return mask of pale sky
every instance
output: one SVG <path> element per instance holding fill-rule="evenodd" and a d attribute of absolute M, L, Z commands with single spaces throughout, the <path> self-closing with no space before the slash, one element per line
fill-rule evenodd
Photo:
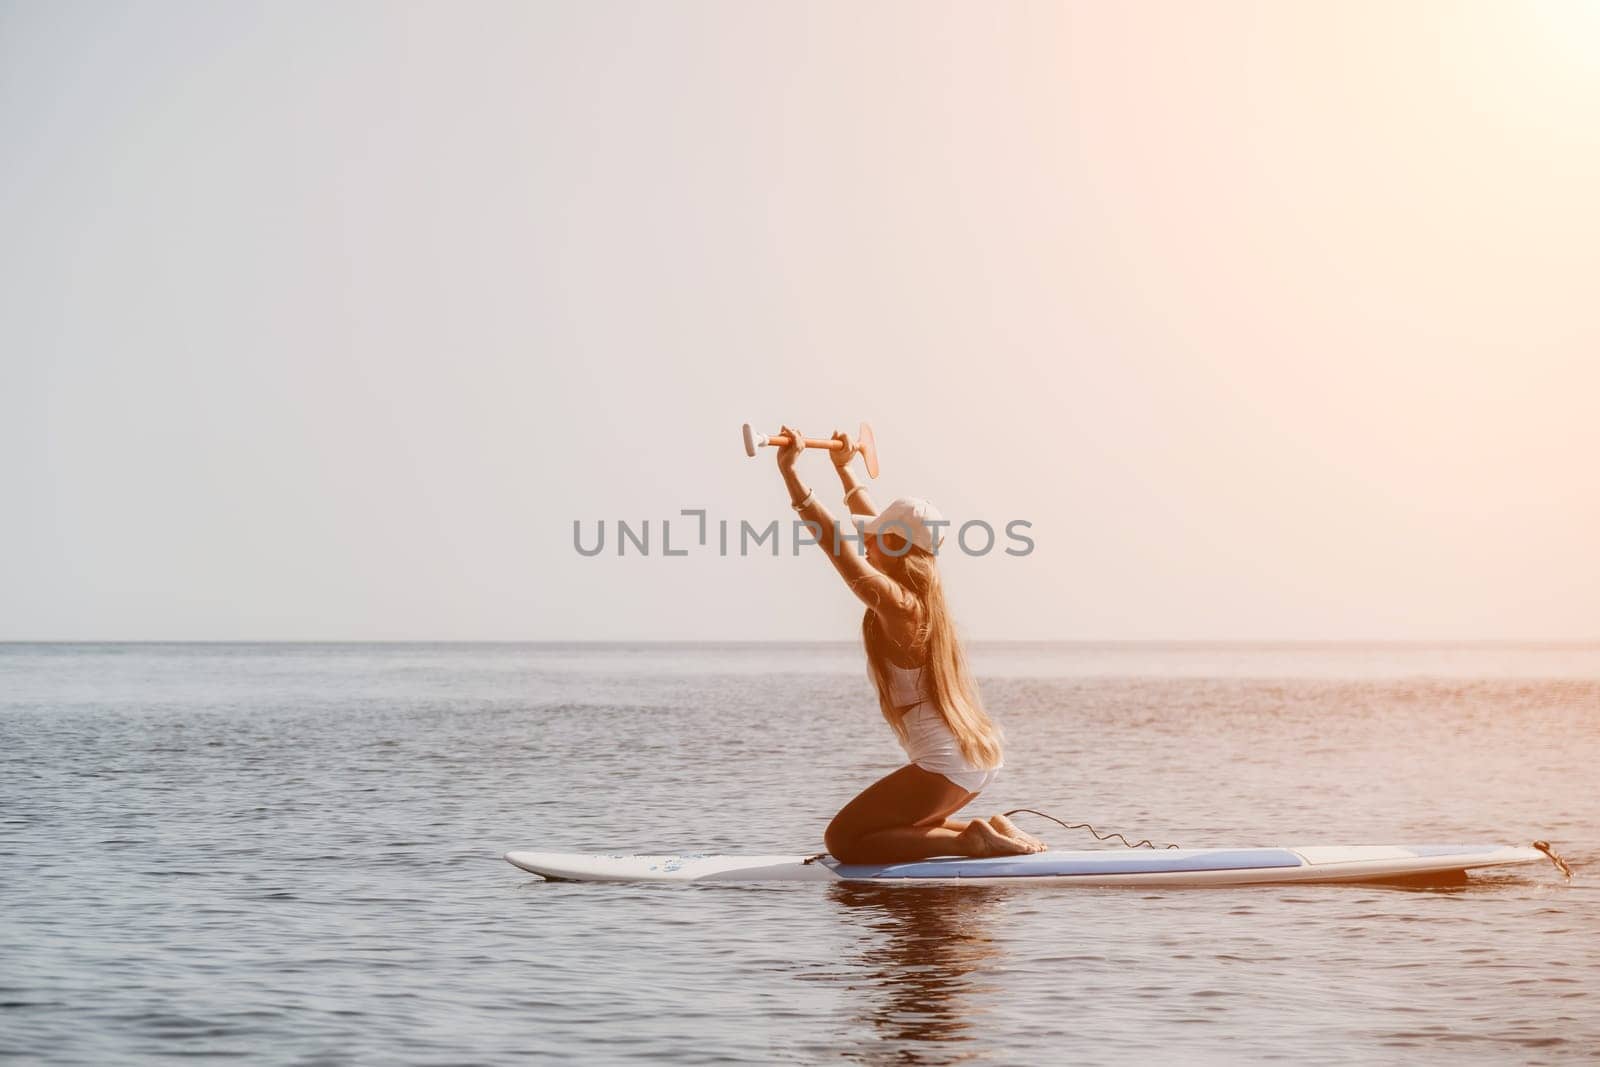
<path fill-rule="evenodd" d="M 769 455 L 744 457 L 738 427 L 876 428 L 884 465 L 874 496 L 924 495 L 954 518 L 1032 521 L 1032 555 L 944 558 L 961 628 L 973 639 L 1600 640 L 1600 3 L 1021 4 L 0 2 L 0 639 L 850 639 L 860 612 L 821 556 L 579 557 L 572 522 L 663 520 L 685 507 L 760 524 L 793 516 Z M 808 454 L 803 473 L 842 512 L 827 459 Z"/>

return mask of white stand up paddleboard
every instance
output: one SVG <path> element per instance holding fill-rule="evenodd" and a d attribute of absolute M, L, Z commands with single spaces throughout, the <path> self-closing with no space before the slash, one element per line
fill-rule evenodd
<path fill-rule="evenodd" d="M 551 880 L 634 882 L 703 882 L 840 881 L 886 883 L 1028 883 L 1081 886 L 1151 885 L 1194 886 L 1352 882 L 1462 877 L 1468 869 L 1524 865 L 1546 861 L 1547 855 L 1535 848 L 1494 845 L 1375 846 L 1049 851 L 1018 856 L 985 858 L 945 857 L 895 864 L 847 865 L 830 856 L 606 855 L 512 851 L 504 856 L 512 865 Z"/>

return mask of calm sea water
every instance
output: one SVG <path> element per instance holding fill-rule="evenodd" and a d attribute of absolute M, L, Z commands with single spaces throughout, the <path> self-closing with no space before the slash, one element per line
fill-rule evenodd
<path fill-rule="evenodd" d="M 813 852 L 833 811 L 898 759 L 852 646 L 252 645 L 0 645 L 0 1052 L 48 1064 L 250 1055 L 264 1062 L 786 1061 L 941 1062 L 1572 1061 L 1600 1052 L 1600 646 L 980 646 L 972 650 L 987 702 L 1009 734 L 1007 768 L 972 814 L 1026 806 L 1186 845 L 1552 840 L 1578 870 L 1576 883 L 1536 866 L 1442 890 L 1324 887 L 1154 891 L 1034 887 L 666 886 L 545 883 L 502 862 L 503 850 Z M 1093 840 L 1018 817 L 1057 847 L 1089 847 Z"/>

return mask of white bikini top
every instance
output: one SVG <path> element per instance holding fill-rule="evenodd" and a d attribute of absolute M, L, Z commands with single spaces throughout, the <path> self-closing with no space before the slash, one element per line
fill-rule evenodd
<path fill-rule="evenodd" d="M 921 703 L 930 698 L 930 689 L 923 684 L 923 668 L 905 668 L 887 661 L 890 705 L 896 708 L 905 708 Z"/>

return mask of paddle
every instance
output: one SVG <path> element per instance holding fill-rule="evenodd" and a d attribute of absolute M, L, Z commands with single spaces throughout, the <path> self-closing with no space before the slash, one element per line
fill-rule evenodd
<path fill-rule="evenodd" d="M 860 426 L 854 450 L 863 457 L 869 477 L 875 479 L 879 472 L 878 458 L 872 428 L 864 421 Z M 742 429 L 745 450 L 748 456 L 755 457 L 757 448 L 765 446 L 786 446 L 791 443 L 788 434 L 766 435 L 753 431 L 751 424 L 745 423 Z M 805 448 L 818 448 L 836 452 L 844 447 L 842 442 L 834 439 L 803 439 L 802 443 Z"/>

